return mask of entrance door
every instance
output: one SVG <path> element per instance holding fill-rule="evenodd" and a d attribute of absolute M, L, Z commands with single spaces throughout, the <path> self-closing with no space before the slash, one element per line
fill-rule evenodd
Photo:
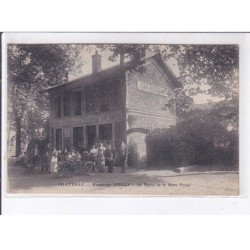
<path fill-rule="evenodd" d="M 96 126 L 94 125 L 89 125 L 91 126 L 86 126 L 86 132 L 87 140 L 87 144 L 88 148 L 91 148 L 96 142 Z"/>
<path fill-rule="evenodd" d="M 56 149 L 58 150 L 62 150 L 62 129 L 56 129 Z"/>
<path fill-rule="evenodd" d="M 144 167 L 146 164 L 146 156 L 147 151 L 146 144 L 146 134 L 139 132 L 134 132 L 129 134 L 128 134 L 127 138 L 128 142 L 129 152 L 129 162 L 128 162 L 130 166 Z"/>

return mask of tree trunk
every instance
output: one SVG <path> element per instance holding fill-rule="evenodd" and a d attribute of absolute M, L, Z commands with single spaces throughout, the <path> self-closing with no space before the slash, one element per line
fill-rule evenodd
<path fill-rule="evenodd" d="M 16 129 L 16 156 L 19 156 L 21 153 L 21 117 L 17 116 L 15 117 Z"/>

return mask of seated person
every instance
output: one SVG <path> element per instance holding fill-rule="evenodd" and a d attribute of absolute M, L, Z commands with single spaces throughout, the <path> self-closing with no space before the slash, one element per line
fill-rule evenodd
<path fill-rule="evenodd" d="M 96 149 L 95 145 L 93 145 L 89 153 L 89 160 L 93 162 L 96 162 L 97 161 L 98 149 Z"/>
<path fill-rule="evenodd" d="M 89 155 L 88 151 L 85 149 L 84 150 L 82 155 L 84 159 L 85 158 L 86 159 Z"/>

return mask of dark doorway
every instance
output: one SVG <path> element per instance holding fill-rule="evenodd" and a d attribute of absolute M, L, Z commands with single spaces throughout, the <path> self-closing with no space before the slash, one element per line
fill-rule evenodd
<path fill-rule="evenodd" d="M 87 140 L 87 144 L 88 148 L 91 148 L 96 142 L 96 126 L 94 125 L 89 125 L 91 126 L 86 126 L 86 132 Z"/>
<path fill-rule="evenodd" d="M 146 138 L 146 134 L 142 132 L 138 132 L 140 131 L 138 128 L 137 133 L 135 129 L 134 132 L 130 133 L 127 135 L 128 147 L 129 154 L 128 155 L 128 164 L 131 166 L 140 167 L 144 167 L 146 166 L 147 156 L 147 149 Z"/>
<path fill-rule="evenodd" d="M 73 145 L 74 149 L 77 149 L 78 151 L 82 151 L 84 147 L 84 128 L 82 127 L 74 127 L 73 130 Z"/>
<path fill-rule="evenodd" d="M 56 129 L 56 149 L 58 150 L 62 150 L 62 129 Z"/>

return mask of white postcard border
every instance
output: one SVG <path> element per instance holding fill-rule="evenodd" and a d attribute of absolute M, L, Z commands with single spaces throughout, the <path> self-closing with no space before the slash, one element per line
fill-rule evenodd
<path fill-rule="evenodd" d="M 250 34 L 242 33 L 4 33 L 2 39 L 2 70 L 2 139 L 2 210 L 3 214 L 205 214 L 242 214 L 250 212 L 250 168 L 250 158 L 248 153 L 250 146 L 250 111 L 248 107 L 250 107 L 250 89 L 249 85 L 250 79 L 250 73 L 248 69 L 250 66 Z M 240 197 L 234 197 L 195 196 L 186 197 L 174 196 L 156 197 L 152 197 L 139 196 L 135 197 L 121 196 L 87 196 L 81 197 L 77 196 L 55 195 L 51 196 L 45 195 L 38 196 L 28 195 L 13 195 L 7 197 L 6 193 L 7 181 L 7 158 L 6 156 L 7 148 L 7 65 L 6 44 L 8 43 L 116 43 L 183 44 L 240 44 L 240 172 Z"/>

